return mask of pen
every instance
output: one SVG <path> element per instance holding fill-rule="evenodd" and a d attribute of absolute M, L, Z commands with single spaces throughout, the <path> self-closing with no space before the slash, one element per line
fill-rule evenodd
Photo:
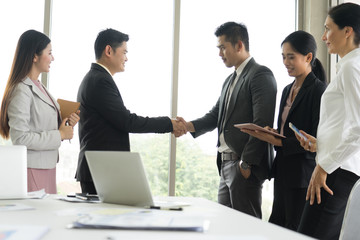
<path fill-rule="evenodd" d="M 148 207 L 151 209 L 166 210 L 181 211 L 184 209 L 181 207 L 167 207 L 153 206 Z"/>
<path fill-rule="evenodd" d="M 83 196 L 78 195 L 74 196 L 78 199 L 85 200 L 83 201 L 88 200 L 88 198 Z"/>
<path fill-rule="evenodd" d="M 69 126 L 69 122 L 67 120 L 65 123 L 66 126 Z M 71 143 L 71 140 L 69 138 L 69 143 Z"/>

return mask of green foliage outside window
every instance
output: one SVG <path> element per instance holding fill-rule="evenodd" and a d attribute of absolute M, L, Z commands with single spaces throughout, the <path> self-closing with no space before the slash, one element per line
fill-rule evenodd
<path fill-rule="evenodd" d="M 176 168 L 176 175 L 175 196 L 181 196 L 202 197 L 213 201 L 217 201 L 217 194 L 219 179 L 218 172 L 216 166 L 216 157 L 205 155 L 195 141 L 190 141 L 185 138 L 179 138 L 177 141 Z M 169 135 L 156 135 L 152 134 L 146 135 L 142 134 L 141 136 L 131 135 L 131 151 L 135 152 L 139 152 L 143 160 L 153 195 L 158 196 L 168 196 L 168 190 L 169 142 Z"/>

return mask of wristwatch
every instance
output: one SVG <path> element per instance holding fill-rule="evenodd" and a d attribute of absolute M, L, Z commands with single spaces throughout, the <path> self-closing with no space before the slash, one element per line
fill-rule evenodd
<path fill-rule="evenodd" d="M 251 166 L 245 162 L 243 160 L 240 165 L 242 169 L 246 170 L 251 168 Z"/>

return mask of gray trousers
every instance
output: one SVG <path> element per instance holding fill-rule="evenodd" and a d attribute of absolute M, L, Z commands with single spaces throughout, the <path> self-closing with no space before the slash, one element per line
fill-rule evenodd
<path fill-rule="evenodd" d="M 252 173 L 248 179 L 246 179 L 241 174 L 239 166 L 239 160 L 223 160 L 221 168 L 221 175 L 218 194 L 218 202 L 221 204 L 232 208 L 261 219 L 262 217 L 261 207 L 262 199 L 262 185 L 265 180 L 259 181 Z"/>

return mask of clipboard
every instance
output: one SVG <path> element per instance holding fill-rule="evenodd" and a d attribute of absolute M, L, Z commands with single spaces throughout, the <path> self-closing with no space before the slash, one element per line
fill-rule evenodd
<path fill-rule="evenodd" d="M 282 138 L 286 138 L 285 136 L 278 133 L 273 132 L 266 129 L 255 124 L 251 123 L 246 123 L 242 124 L 235 124 L 234 127 L 236 127 L 240 129 L 244 129 L 255 130 L 261 131 L 275 136 L 278 137 Z"/>
<path fill-rule="evenodd" d="M 63 119 L 68 118 L 71 114 L 76 112 L 79 108 L 80 106 L 80 102 L 74 102 L 62 99 L 57 99 L 57 101 L 60 106 L 61 118 Z"/>

